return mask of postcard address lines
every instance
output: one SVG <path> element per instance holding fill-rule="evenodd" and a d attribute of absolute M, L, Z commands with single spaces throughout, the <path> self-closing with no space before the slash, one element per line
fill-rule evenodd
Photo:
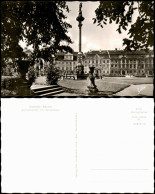
<path fill-rule="evenodd" d="M 77 131 L 78 133 L 77 128 L 77 113 L 75 113 L 75 176 L 77 179 L 78 175 L 78 148 L 77 150 L 78 142 L 78 135 Z"/>
<path fill-rule="evenodd" d="M 108 172 L 113 171 L 117 172 L 122 171 L 122 172 L 125 171 L 148 171 L 152 169 L 146 168 L 90 168 L 89 170 L 93 172 L 94 170 L 94 172 L 101 171 L 101 172 L 104 171 Z M 78 125 L 77 121 L 78 117 L 77 116 L 77 111 L 75 114 L 75 176 L 77 179 L 78 175 L 78 143 L 79 145 L 78 136 L 78 127 L 77 123 Z"/>

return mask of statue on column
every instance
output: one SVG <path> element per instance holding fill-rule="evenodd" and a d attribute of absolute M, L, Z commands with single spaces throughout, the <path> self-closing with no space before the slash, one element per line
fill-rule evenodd
<path fill-rule="evenodd" d="M 82 64 L 83 60 L 82 45 L 82 21 L 85 19 L 82 15 L 82 3 L 80 3 L 79 6 L 79 13 L 77 18 L 75 19 L 78 21 L 79 33 L 79 50 L 77 58 L 77 72 L 76 70 L 78 77 L 78 79 L 83 79 L 84 75 L 84 66 Z"/>
<path fill-rule="evenodd" d="M 79 15 L 82 16 L 82 3 L 80 3 L 79 6 Z"/>
<path fill-rule="evenodd" d="M 81 22 L 85 19 L 82 15 L 82 3 L 80 3 L 79 6 L 79 14 L 77 18 L 76 19 L 79 23 L 83 23 Z"/>

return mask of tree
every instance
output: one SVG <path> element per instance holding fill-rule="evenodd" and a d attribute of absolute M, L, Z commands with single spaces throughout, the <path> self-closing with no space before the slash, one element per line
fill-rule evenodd
<path fill-rule="evenodd" d="M 50 65 L 51 66 L 47 65 L 46 68 L 45 72 L 46 70 L 46 78 L 47 84 L 52 85 L 53 84 L 57 84 L 58 79 L 60 74 L 59 70 L 55 67 Z"/>
<path fill-rule="evenodd" d="M 124 40 L 123 38 L 123 45 L 127 46 L 126 47 L 125 50 L 130 50 L 135 49 L 133 50 L 142 49 L 148 49 L 148 48 L 153 46 L 154 42 L 154 1 L 100 1 L 99 7 L 95 10 L 96 16 L 96 18 L 93 18 L 95 24 L 97 22 L 99 27 L 100 25 L 103 29 L 103 25 L 105 25 L 109 22 L 110 23 L 114 22 L 119 25 L 117 30 L 120 34 L 124 29 L 126 31 L 128 26 L 132 21 L 132 17 L 134 13 L 135 10 L 138 10 L 139 14 L 135 23 L 133 23 L 129 29 L 128 33 L 129 35 L 129 39 L 125 38 Z"/>
<path fill-rule="evenodd" d="M 69 36 L 66 35 L 68 28 L 71 28 L 71 25 L 64 21 L 66 17 L 63 12 L 65 11 L 69 12 L 68 6 L 67 6 L 65 1 L 9 1 L 3 1 L 1 4 L 1 52 L 2 60 L 8 57 L 15 57 L 19 58 L 23 56 L 24 52 L 19 43 L 22 40 L 26 40 L 27 45 L 33 45 L 33 60 L 38 59 L 36 58 L 42 57 L 46 61 L 52 61 L 52 54 L 54 54 L 58 51 L 67 51 L 72 52 L 72 50 L 68 45 L 72 42 Z M 62 41 L 67 42 L 67 47 L 66 45 L 62 45 Z"/>

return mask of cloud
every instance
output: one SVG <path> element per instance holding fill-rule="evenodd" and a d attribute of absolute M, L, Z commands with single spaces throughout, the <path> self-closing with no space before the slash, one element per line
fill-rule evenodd
<path fill-rule="evenodd" d="M 90 49 L 93 50 L 99 50 L 100 48 L 101 47 L 97 44 L 92 42 L 88 42 L 85 46 L 84 50 L 82 51 L 86 52 L 90 50 Z"/>

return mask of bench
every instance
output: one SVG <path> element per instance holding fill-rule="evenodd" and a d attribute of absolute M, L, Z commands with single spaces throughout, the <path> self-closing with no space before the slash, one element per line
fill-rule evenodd
<path fill-rule="evenodd" d="M 73 78 L 75 81 L 75 76 L 73 75 L 65 75 L 64 74 L 63 79 L 69 79 Z"/>

